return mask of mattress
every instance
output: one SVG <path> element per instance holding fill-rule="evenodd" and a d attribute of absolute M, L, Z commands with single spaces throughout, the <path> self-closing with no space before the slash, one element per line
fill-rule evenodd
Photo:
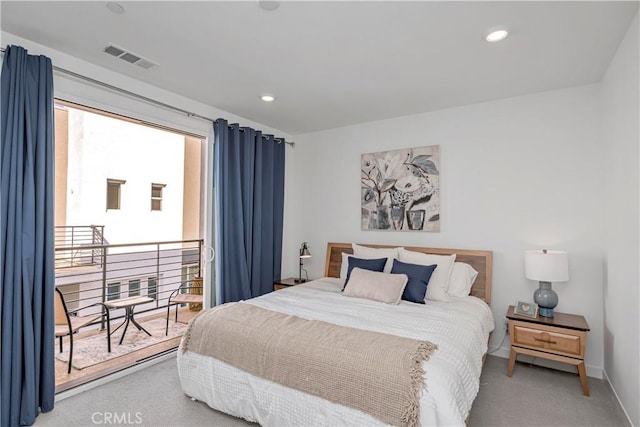
<path fill-rule="evenodd" d="M 494 320 L 489 306 L 476 297 L 455 298 L 450 302 L 427 301 L 424 305 L 403 301 L 398 305 L 390 305 L 364 299 L 347 297 L 341 294 L 342 283 L 340 279 L 324 278 L 268 294 L 246 301 L 263 308 L 309 319 L 327 321 L 335 324 L 429 341 L 439 347 L 424 364 L 426 389 L 420 398 L 420 421 L 422 425 L 463 425 L 478 391 L 483 356 L 486 352 L 489 334 L 494 328 Z M 206 403 L 212 408 L 265 426 L 366 425 L 382 425 L 381 421 L 365 413 L 249 374 L 213 358 L 192 352 L 182 353 L 182 344 L 178 354 L 178 368 L 182 389 L 186 395 Z"/>

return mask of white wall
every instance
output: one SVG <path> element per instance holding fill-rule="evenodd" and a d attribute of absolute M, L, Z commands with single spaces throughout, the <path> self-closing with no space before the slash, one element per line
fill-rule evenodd
<path fill-rule="evenodd" d="M 184 136 L 166 131 L 74 109 L 69 109 L 70 130 L 69 134 L 67 182 L 67 225 L 105 225 L 104 236 L 110 244 L 182 240 L 184 187 Z M 107 178 L 127 181 L 121 187 L 121 197 L 120 210 L 106 210 Z M 151 183 L 164 184 L 161 211 L 151 211 Z"/>
<path fill-rule="evenodd" d="M 388 120 L 297 136 L 292 199 L 297 203 L 289 207 L 293 219 L 287 225 L 295 242 L 309 241 L 313 257 L 305 263 L 314 278 L 323 274 L 327 241 L 373 243 L 493 250 L 494 255 L 492 307 L 498 328 L 491 338 L 490 348 L 498 347 L 504 335 L 503 321 L 507 308 L 518 299 L 531 301 L 538 284 L 524 277 L 523 254 L 526 249 L 550 248 L 569 251 L 571 281 L 553 285 L 560 297 L 557 311 L 584 314 L 591 328 L 588 338 L 586 361 L 589 375 L 600 377 L 603 364 L 603 323 L 602 292 L 604 249 L 604 224 L 602 160 L 603 150 L 600 140 L 600 110 L 599 85 L 589 85 Z M 441 209 L 442 230 L 438 233 L 381 231 L 360 231 L 360 156 L 364 153 L 437 144 L 441 147 Z M 287 272 L 297 276 L 296 253 L 292 252 L 283 256 L 290 261 Z M 510 343 L 506 340 L 503 346 L 503 356 Z"/>
<path fill-rule="evenodd" d="M 640 138 L 639 123 L 639 72 L 639 33 L 638 16 L 637 14 L 602 81 L 604 130 L 603 134 L 605 161 L 604 167 L 605 185 L 606 263 L 604 291 L 604 350 L 606 374 L 634 426 L 640 425 L 640 357 L 640 295 L 638 287 L 640 282 L 639 265 L 640 256 L 639 225 L 640 212 L 639 207 L 639 142 Z"/>

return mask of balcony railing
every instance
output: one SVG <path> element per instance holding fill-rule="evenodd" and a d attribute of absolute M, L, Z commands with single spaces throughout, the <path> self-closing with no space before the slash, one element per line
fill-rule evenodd
<path fill-rule="evenodd" d="M 192 240 L 138 243 L 134 244 L 111 244 L 68 246 L 55 247 L 56 258 L 65 267 L 56 269 L 56 286 L 62 291 L 69 310 L 85 307 L 95 303 L 131 296 L 149 296 L 154 301 L 136 307 L 136 314 L 166 308 L 169 295 L 183 283 L 192 281 L 195 276 L 199 276 L 201 271 L 202 250 L 203 240 Z M 77 254 L 81 251 L 89 251 L 93 253 L 100 253 L 100 257 L 93 262 L 82 263 L 78 261 Z M 97 306 L 83 310 L 80 315 L 99 313 L 101 309 Z M 65 254 L 76 259 L 70 260 L 65 258 Z M 72 265 L 79 268 L 67 268 Z"/>
<path fill-rule="evenodd" d="M 88 226 L 56 226 L 55 229 L 54 239 L 56 248 L 64 247 L 69 249 L 62 251 L 56 250 L 55 263 L 56 268 L 65 268 L 99 264 L 102 260 L 102 246 L 109 244 L 104 237 L 104 225 L 90 225 Z"/>

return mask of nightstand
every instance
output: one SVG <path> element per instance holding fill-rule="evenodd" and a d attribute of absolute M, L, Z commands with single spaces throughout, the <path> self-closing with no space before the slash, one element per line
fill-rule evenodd
<path fill-rule="evenodd" d="M 273 287 L 274 291 L 280 290 L 288 287 L 298 285 L 302 283 L 298 282 L 295 282 L 296 278 L 285 278 L 274 282 Z"/>
<path fill-rule="evenodd" d="M 512 376 L 517 354 L 523 354 L 576 365 L 579 374 L 584 395 L 589 397 L 589 391 L 584 361 L 587 333 L 590 329 L 583 316 L 555 312 L 553 318 L 549 318 L 538 316 L 534 318 L 514 314 L 514 306 L 510 306 L 507 313 L 509 332 L 512 341 L 507 375 Z"/>

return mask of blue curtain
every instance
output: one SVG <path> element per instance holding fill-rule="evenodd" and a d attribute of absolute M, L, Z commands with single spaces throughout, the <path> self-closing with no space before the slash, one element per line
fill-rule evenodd
<path fill-rule="evenodd" d="M 219 119 L 214 123 L 215 145 L 215 178 L 218 251 L 217 302 L 221 303 L 251 298 L 273 291 L 273 280 L 279 280 L 281 272 L 284 198 L 285 140 L 265 135 L 258 131 L 235 124 L 229 125 L 224 119 Z"/>
<path fill-rule="evenodd" d="M 54 240 L 53 215 L 54 191 L 53 86 L 52 65 L 49 57 L 28 55 L 22 47 L 11 46 L 6 49 L 1 73 L 1 164 L 0 271 L 2 282 L 0 294 L 1 340 L 1 397 L 0 425 L 5 426 L 32 425 L 39 411 L 46 412 L 53 409 L 55 394 L 54 348 Z"/>

